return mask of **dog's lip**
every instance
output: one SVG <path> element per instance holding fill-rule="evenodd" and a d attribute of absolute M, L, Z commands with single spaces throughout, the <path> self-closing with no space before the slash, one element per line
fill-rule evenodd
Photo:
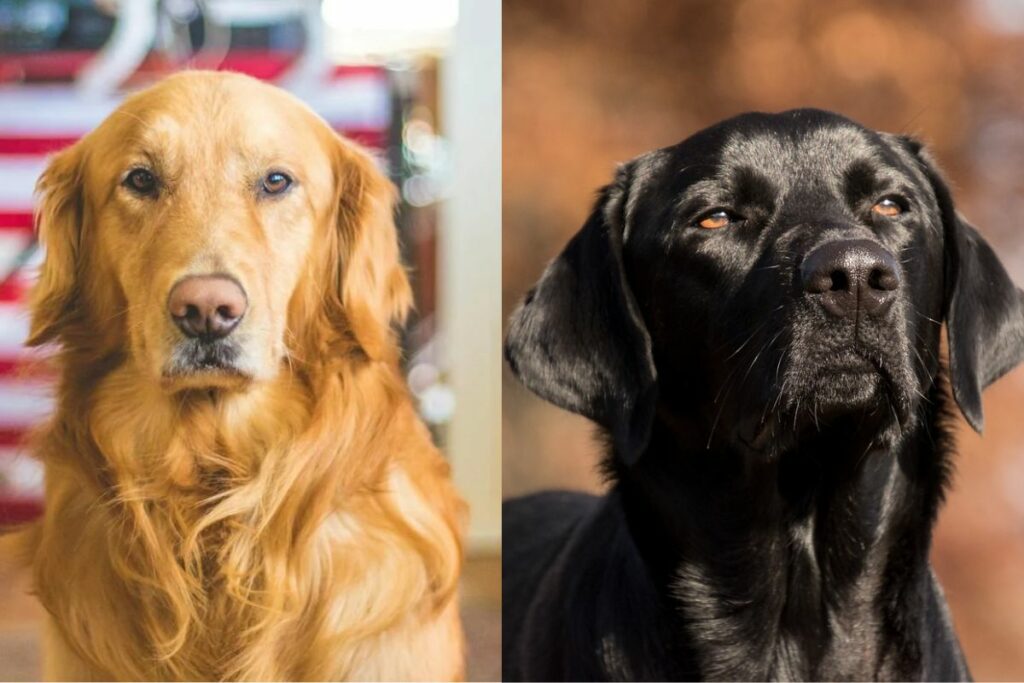
<path fill-rule="evenodd" d="M 870 349 L 856 347 L 838 350 L 829 356 L 834 359 L 815 368 L 804 384 L 799 396 L 792 395 L 780 411 L 768 411 L 761 420 L 751 420 L 737 427 L 736 433 L 739 440 L 745 447 L 756 453 L 766 453 L 772 449 L 774 441 L 780 438 L 795 438 L 798 425 L 815 426 L 823 421 L 843 414 L 847 410 L 863 409 L 866 405 L 855 405 L 838 402 L 833 405 L 816 404 L 819 412 L 815 414 L 800 409 L 798 415 L 794 410 L 803 403 L 808 406 L 807 400 L 817 392 L 824 384 L 842 378 L 862 384 L 873 379 L 873 386 L 864 388 L 884 401 L 882 394 L 889 393 L 889 401 L 901 424 L 909 420 L 909 407 L 903 399 L 892 392 L 895 379 L 886 361 Z M 785 426 L 791 421 L 795 423 L 792 431 Z"/>
<path fill-rule="evenodd" d="M 836 361 L 829 364 L 823 364 L 820 369 L 820 374 L 884 374 L 883 364 L 874 358 L 868 351 L 857 348 L 853 348 L 840 352 Z"/>
<path fill-rule="evenodd" d="M 164 376 L 174 376 L 189 375 L 207 372 L 220 373 L 232 373 L 245 374 L 244 370 L 236 363 L 237 347 L 211 346 L 209 347 L 200 347 L 193 357 L 180 361 L 172 363 L 165 367 L 163 372 Z"/>
<path fill-rule="evenodd" d="M 859 392 L 863 390 L 871 394 L 879 394 L 891 390 L 892 375 L 884 362 L 856 351 L 852 351 L 839 357 L 832 363 L 824 364 L 815 369 L 814 373 L 807 385 L 807 394 L 810 396 L 831 383 L 844 382 L 848 385 L 852 382 Z M 842 412 L 848 401 L 840 397 L 834 397 L 838 400 L 830 401 L 824 405 L 818 402 L 817 406 L 826 408 L 826 412 Z M 850 405 L 851 409 L 858 406 Z"/>
<path fill-rule="evenodd" d="M 217 358 L 214 353 L 206 354 L 196 362 L 164 368 L 161 375 L 161 382 L 164 388 L 170 391 L 178 391 L 186 389 L 215 388 L 233 388 L 246 385 L 254 379 L 253 375 L 232 362 Z"/>
<path fill-rule="evenodd" d="M 821 375 L 865 375 L 880 374 L 879 368 L 868 363 L 860 365 L 842 365 L 830 366 L 823 369 Z"/>
<path fill-rule="evenodd" d="M 207 372 L 221 373 L 223 372 L 244 374 L 233 360 L 227 360 L 219 356 L 214 348 L 208 349 L 197 359 L 165 369 L 163 373 L 166 376 L 178 376 L 189 375 Z"/>

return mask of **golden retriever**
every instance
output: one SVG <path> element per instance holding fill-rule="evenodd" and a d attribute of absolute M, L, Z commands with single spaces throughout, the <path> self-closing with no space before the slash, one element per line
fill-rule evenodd
<path fill-rule="evenodd" d="M 456 598 L 464 509 L 450 482 L 446 463 L 417 417 L 400 374 L 394 326 L 402 322 L 412 300 L 393 225 L 393 189 L 364 152 L 337 135 L 307 107 L 279 89 L 237 74 L 186 71 L 131 97 L 88 136 L 53 158 L 40 180 L 39 233 L 48 253 L 31 296 L 31 345 L 60 344 L 56 413 L 32 443 L 46 470 L 45 517 L 21 535 L 38 596 L 50 615 L 44 646 L 44 673 L 53 679 L 457 679 L 463 676 L 463 640 Z"/>

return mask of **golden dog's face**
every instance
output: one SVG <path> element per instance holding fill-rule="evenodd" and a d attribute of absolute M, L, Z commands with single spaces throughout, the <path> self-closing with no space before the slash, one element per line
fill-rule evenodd
<path fill-rule="evenodd" d="M 33 298 L 33 341 L 37 343 L 62 334 L 65 345 L 70 344 L 69 324 L 95 333 L 97 346 L 121 352 L 170 391 L 193 388 L 237 388 L 275 376 L 287 356 L 302 356 L 301 343 L 312 344 L 310 326 L 346 327 L 371 358 L 390 340 L 389 326 L 408 307 L 408 286 L 398 261 L 388 184 L 363 154 L 344 142 L 307 108 L 285 92 L 243 76 L 195 72 L 176 75 L 132 97 L 78 144 L 55 158 L 41 180 L 40 229 L 49 253 Z"/>

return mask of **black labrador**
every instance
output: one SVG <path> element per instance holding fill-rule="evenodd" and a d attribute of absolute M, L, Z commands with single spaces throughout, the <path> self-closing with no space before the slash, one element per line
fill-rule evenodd
<path fill-rule="evenodd" d="M 922 145 L 910 138 L 875 132 L 836 114 L 811 109 L 776 114 L 746 114 L 717 124 L 672 147 L 645 154 L 622 166 L 582 228 L 543 275 L 510 322 L 505 354 L 514 373 L 541 398 L 594 420 L 607 436 L 607 496 L 551 491 L 510 501 L 504 507 L 504 674 L 508 680 L 851 679 L 948 680 L 970 678 L 943 596 L 928 560 L 931 532 L 949 475 L 953 449 L 949 392 L 972 427 L 982 430 L 981 391 L 1024 357 L 1024 299 L 989 246 L 956 212 L 949 190 Z M 942 321 L 947 325 L 949 371 L 939 357 Z"/>

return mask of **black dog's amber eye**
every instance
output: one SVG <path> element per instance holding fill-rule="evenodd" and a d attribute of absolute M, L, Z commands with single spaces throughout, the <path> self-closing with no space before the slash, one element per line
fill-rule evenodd
<path fill-rule="evenodd" d="M 262 180 L 262 188 L 264 192 L 269 195 L 277 195 L 282 193 L 290 187 L 292 183 L 292 179 L 286 174 L 279 172 L 271 172 Z"/>
<path fill-rule="evenodd" d="M 152 172 L 146 169 L 138 168 L 129 173 L 124 182 L 125 186 L 137 193 L 143 195 L 150 195 L 154 193 L 156 189 L 157 183 L 156 179 Z"/>
<path fill-rule="evenodd" d="M 718 210 L 706 216 L 698 222 L 699 227 L 712 230 L 726 227 L 733 222 L 733 217 L 726 211 L 722 210 Z"/>
<path fill-rule="evenodd" d="M 891 197 L 887 197 L 874 204 L 872 208 L 872 212 L 881 216 L 891 218 L 899 215 L 903 213 L 903 208 L 898 201 Z"/>

